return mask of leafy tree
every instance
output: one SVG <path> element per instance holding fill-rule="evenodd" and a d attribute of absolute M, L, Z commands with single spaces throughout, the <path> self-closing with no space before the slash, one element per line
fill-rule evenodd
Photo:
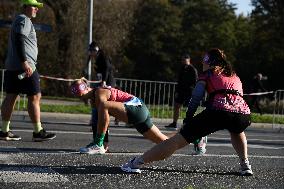
<path fill-rule="evenodd" d="M 235 28 L 235 35 L 237 40 L 236 49 L 233 55 L 234 59 L 234 67 L 236 71 L 242 80 L 245 92 L 248 92 L 250 85 L 249 87 L 251 79 L 252 81 L 253 74 L 252 76 L 253 64 L 251 54 L 253 53 L 251 45 L 252 43 L 254 25 L 248 17 L 244 17 L 243 14 L 236 19 L 234 24 Z"/>
<path fill-rule="evenodd" d="M 4 1 L 0 3 L 0 18 L 1 20 L 12 21 L 12 20 L 16 14 L 17 13 L 20 11 L 20 7 L 19 4 L 8 1 Z M 7 51 L 8 44 L 9 28 L 0 28 L 0 47 L 1 45 L 0 54 L 0 63 L 1 61 L 0 68 L 3 69 L 4 67 L 4 63 Z"/>
<path fill-rule="evenodd" d="M 255 29 L 253 32 L 253 38 L 251 54 L 253 58 L 252 62 L 254 63 L 252 69 L 255 73 L 258 72 L 262 72 L 263 74 L 268 76 L 269 86 L 273 89 L 284 89 L 284 78 L 282 77 L 284 68 L 283 61 L 284 63 L 284 38 L 283 40 L 284 32 L 284 2 L 280 0 L 252 0 L 252 5 L 255 7 L 251 15 L 252 21 L 255 25 Z"/>
<path fill-rule="evenodd" d="M 131 67 L 133 67 L 133 76 L 140 79 L 161 80 L 171 80 L 175 74 L 175 70 L 172 69 L 176 56 L 179 51 L 179 44 L 181 21 L 181 10 L 166 0 L 146 0 L 140 4 L 141 9 L 137 12 L 135 16 L 137 20 L 130 38 L 130 43 L 125 53 L 127 58 L 131 63 L 136 65 Z"/>
<path fill-rule="evenodd" d="M 166 80 L 175 81 L 177 70 L 180 61 L 179 57 L 185 52 L 191 53 L 193 62 L 197 65 L 200 61 L 200 58 L 205 50 L 214 47 L 223 48 L 232 59 L 237 43 L 237 39 L 235 33 L 235 23 L 236 17 L 234 13 L 234 7 L 225 0 L 204 0 L 196 1 L 192 0 L 184 1 L 149 1 L 145 0 L 141 5 L 141 10 L 136 14 L 137 22 L 131 38 L 131 43 L 125 55 L 136 65 L 134 71 L 136 77 L 157 80 Z"/>
<path fill-rule="evenodd" d="M 38 63 L 38 68 L 41 74 L 50 76 L 68 78 L 78 78 L 82 76 L 82 69 L 86 66 L 87 56 L 87 48 L 88 44 L 87 39 L 88 1 L 74 1 L 62 0 L 58 1 L 46 0 L 42 0 L 44 4 L 44 8 L 40 9 L 37 18 L 33 19 L 33 23 L 44 23 L 52 26 L 53 31 L 50 33 L 37 32 L 39 50 Z M 130 24 L 137 2 L 132 0 L 120 1 L 108 1 L 94 0 L 94 17 L 93 34 L 94 40 L 98 41 L 102 46 L 113 58 L 113 64 L 119 64 L 123 60 L 122 49 L 127 45 L 128 33 Z M 68 95 L 67 88 L 69 84 L 61 81 L 48 80 L 42 79 L 41 83 L 43 94 L 54 95 Z M 1 0 L 5 2 L 0 4 L 0 18 L 13 20 L 14 15 L 20 12 L 20 1 L 16 0 Z M 0 50 L 0 58 L 4 60 L 5 50 L 7 46 L 8 36 L 9 29 L 0 30 L 2 48 Z M 114 66 L 119 67 L 119 65 Z"/>
<path fill-rule="evenodd" d="M 123 2 L 119 1 L 94 1 L 94 12 L 93 39 L 97 41 L 102 47 L 111 57 L 114 65 L 117 72 L 115 75 L 117 77 L 124 77 L 128 76 L 125 73 L 129 66 L 127 62 L 127 58 L 123 54 L 125 48 L 129 42 L 129 37 L 134 17 L 134 13 L 137 9 L 138 1 L 128 0 Z"/>
<path fill-rule="evenodd" d="M 234 25 L 236 18 L 233 11 L 233 7 L 225 1 L 211 0 L 212 1 L 205 0 L 195 1 L 193 0 L 188 3 L 186 8 L 184 12 L 183 23 L 183 48 L 188 49 L 188 51 L 192 52 L 195 57 L 199 57 L 194 62 L 200 62 L 200 56 L 204 54 L 202 53 L 210 48 L 217 47 L 225 50 L 226 54 L 229 55 L 229 59 L 232 59 L 232 53 L 234 52 L 237 41 L 235 34 L 235 29 Z"/>
<path fill-rule="evenodd" d="M 193 62 L 200 70 L 201 66 L 200 62 L 204 52 L 210 48 L 217 47 L 224 49 L 229 59 L 234 65 L 243 82 L 247 86 L 254 75 L 259 71 L 268 76 L 268 85 L 273 89 L 283 89 L 283 64 L 284 56 L 283 39 L 284 25 L 283 0 L 252 0 L 251 2 L 254 7 L 252 14 L 248 16 L 234 14 L 235 5 L 224 0 L 143 0 L 110 1 L 94 0 L 94 14 L 93 37 L 112 58 L 115 66 L 119 71 L 116 77 L 135 78 L 153 80 L 175 81 L 177 70 L 180 61 L 179 57 L 186 52 L 190 54 Z M 48 0 L 42 0 L 45 5 L 33 22 L 47 24 L 52 26 L 53 32 L 49 33 L 37 32 L 39 48 L 38 67 L 40 74 L 68 78 L 77 78 L 82 76 L 81 72 L 86 64 L 87 56 L 87 37 L 88 1 L 74 1 L 62 0 L 58 1 Z M 2 0 L 0 6 L 0 19 L 11 20 L 20 10 L 20 2 L 16 0 Z M 67 83 L 42 80 L 43 94 L 67 96 Z M 4 60 L 5 52 L 7 45 L 9 30 L 0 28 L 0 35 L 0 59 Z"/>

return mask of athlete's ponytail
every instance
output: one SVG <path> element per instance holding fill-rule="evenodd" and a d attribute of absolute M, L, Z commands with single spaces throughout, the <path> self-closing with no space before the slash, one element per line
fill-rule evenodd
<path fill-rule="evenodd" d="M 224 51 L 221 50 L 217 48 L 212 48 L 214 49 L 209 50 L 205 56 L 203 62 L 211 66 L 219 66 L 223 68 L 224 69 L 223 73 L 227 76 L 231 76 L 235 73 L 231 64 L 226 60 L 226 56 L 224 52 Z"/>

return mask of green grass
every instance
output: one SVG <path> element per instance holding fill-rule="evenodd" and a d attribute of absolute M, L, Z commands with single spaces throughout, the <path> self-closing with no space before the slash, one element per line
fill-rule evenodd
<path fill-rule="evenodd" d="M 44 96 L 44 99 L 55 100 L 59 100 L 68 101 L 77 102 L 81 100 L 78 98 L 73 98 L 69 97 L 71 98 L 65 97 L 60 97 L 48 96 Z"/>
<path fill-rule="evenodd" d="M 275 116 L 275 118 L 273 118 L 273 114 L 267 114 L 261 115 L 256 113 L 252 113 L 252 122 L 257 123 L 273 123 L 273 119 L 274 119 L 274 123 L 279 124 L 284 124 L 284 118 L 283 114 L 282 116 L 277 115 L 279 116 Z"/>
<path fill-rule="evenodd" d="M 81 114 L 90 114 L 91 109 L 90 107 L 83 104 L 81 105 L 52 105 L 42 104 L 41 107 L 41 111 L 44 112 L 51 112 L 64 113 Z"/>

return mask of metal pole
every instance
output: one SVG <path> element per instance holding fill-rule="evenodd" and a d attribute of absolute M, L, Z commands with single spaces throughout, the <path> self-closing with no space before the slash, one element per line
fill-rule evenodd
<path fill-rule="evenodd" d="M 88 40 L 88 46 L 92 41 L 92 34 L 93 18 L 93 0 L 89 0 L 89 26 L 88 31 L 89 29 Z M 88 80 L 91 80 L 92 65 L 91 60 L 89 60 L 88 65 Z"/>
<path fill-rule="evenodd" d="M 1 106 L 3 101 L 4 95 L 3 96 L 4 87 L 4 77 L 5 71 L 6 70 L 2 69 L 2 77 L 1 90 Z"/>

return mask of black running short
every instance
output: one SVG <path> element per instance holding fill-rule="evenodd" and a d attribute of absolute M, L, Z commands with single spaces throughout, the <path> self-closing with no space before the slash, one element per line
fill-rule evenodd
<path fill-rule="evenodd" d="M 25 94 L 28 96 L 32 96 L 37 94 L 41 92 L 40 87 L 40 77 L 37 71 L 34 71 L 31 77 L 26 78 L 22 79 L 23 80 L 18 79 L 18 75 L 22 73 L 24 71 L 12 71 L 6 70 L 4 76 L 4 88 L 6 92 L 6 93 L 15 94 Z"/>
<path fill-rule="evenodd" d="M 229 132 L 236 133 L 240 133 L 244 131 L 251 123 L 251 119 L 250 114 L 243 114 L 224 111 L 210 110 L 205 110 L 198 114 L 188 121 L 188 123 L 183 126 L 180 131 L 180 134 L 185 138 L 188 143 L 191 143 L 197 139 L 206 136 L 219 130 L 227 129 Z"/>
<path fill-rule="evenodd" d="M 192 94 L 193 88 L 189 88 L 189 89 L 182 91 L 177 91 L 175 92 L 174 101 L 175 103 L 180 104 L 185 106 L 189 105 L 188 104 Z"/>

